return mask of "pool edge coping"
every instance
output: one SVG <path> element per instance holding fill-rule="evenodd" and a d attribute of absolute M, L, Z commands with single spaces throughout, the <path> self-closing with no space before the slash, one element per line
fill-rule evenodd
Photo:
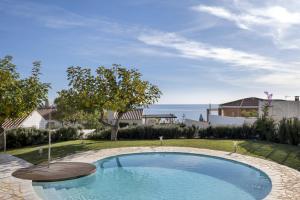
<path fill-rule="evenodd" d="M 139 153 L 164 152 L 190 153 L 217 157 L 239 162 L 244 164 L 249 165 L 262 171 L 271 179 L 272 185 L 272 189 L 265 199 L 268 200 L 285 200 L 300 199 L 300 197 L 295 196 L 300 193 L 300 172 L 296 170 L 283 165 L 281 165 L 272 161 L 246 155 L 239 154 L 215 150 L 203 149 L 191 147 L 160 146 L 160 147 L 155 146 L 151 147 L 125 147 L 86 151 L 74 154 L 53 161 L 66 161 L 64 162 L 77 161 L 91 163 L 95 162 L 98 160 L 113 156 L 128 154 Z M 33 199 L 35 200 L 40 199 L 34 189 L 32 185 L 28 186 L 28 182 L 24 183 L 23 181 L 14 179 L 10 177 L 5 177 L 19 187 L 20 191 L 26 191 L 22 194 L 23 199 Z M 0 198 L 3 193 L 3 186 L 0 186 Z M 22 160 L 22 159 L 11 156 L 18 160 Z M 28 165 L 28 162 L 24 161 L 25 165 Z"/>
<path fill-rule="evenodd" d="M 298 184 L 300 180 L 300 172 L 296 170 L 280 164 L 267 160 L 256 157 L 249 156 L 240 154 L 221 151 L 215 150 L 203 149 L 191 147 L 162 146 L 159 147 L 155 146 L 152 147 L 125 147 L 106 149 L 97 150 L 93 150 L 72 155 L 70 155 L 58 160 L 63 161 L 75 161 L 78 159 L 84 162 L 94 163 L 98 160 L 106 158 L 113 156 L 129 154 L 137 153 L 158 152 L 170 152 L 191 153 L 210 156 L 218 157 L 238 162 L 254 167 L 268 175 L 272 183 L 272 188 L 270 192 L 265 199 L 267 200 L 274 199 L 278 200 L 283 199 L 295 199 L 296 195 L 295 191 L 291 190 L 292 187 L 286 185 L 286 182 L 295 182 L 296 187 L 295 190 L 300 190 L 300 184 Z M 292 175 L 291 176 L 284 174 L 284 172 Z"/>

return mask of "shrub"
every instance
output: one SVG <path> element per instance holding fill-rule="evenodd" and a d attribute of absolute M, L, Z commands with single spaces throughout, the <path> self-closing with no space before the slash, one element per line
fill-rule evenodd
<path fill-rule="evenodd" d="M 49 130 L 44 130 L 32 128 L 17 128 L 15 129 L 7 130 L 6 133 L 7 148 L 15 148 L 32 145 L 44 144 L 48 142 L 48 140 Z M 79 131 L 78 132 L 76 128 L 69 127 L 67 128 L 61 128 L 52 132 L 51 136 L 52 142 L 71 140 L 79 139 L 81 135 Z"/>
<path fill-rule="evenodd" d="M 78 129 L 74 127 L 64 127 L 55 131 L 51 134 L 51 138 L 53 142 L 63 141 L 79 139 L 81 136 L 80 131 L 78 131 Z"/>
<path fill-rule="evenodd" d="M 273 142 L 278 142 L 278 137 L 276 127 L 276 125 L 273 119 L 265 117 L 264 117 L 257 119 L 253 126 L 253 131 L 258 135 L 261 140 L 265 140 Z"/>
<path fill-rule="evenodd" d="M 285 119 L 285 118 L 281 120 L 279 124 L 278 133 L 280 143 L 285 143 L 294 145 L 298 145 L 300 142 L 300 122 L 297 118 L 291 119 Z"/>
<path fill-rule="evenodd" d="M 46 139 L 48 136 L 48 131 L 44 130 L 40 130 L 33 128 L 19 128 L 17 129 L 13 129 L 6 131 L 6 135 L 7 147 L 13 148 L 31 145 L 34 145 L 44 143 Z"/>
<path fill-rule="evenodd" d="M 200 129 L 199 132 L 199 137 L 202 138 L 208 138 L 227 139 L 251 139 L 255 136 L 252 131 L 252 127 L 251 127 L 247 125 L 244 125 L 240 127 L 211 127 L 211 126 L 206 129 Z"/>
<path fill-rule="evenodd" d="M 194 127 L 181 127 L 177 125 L 165 125 L 163 126 L 138 126 L 122 128 L 119 129 L 118 138 L 121 139 L 132 139 L 136 140 L 145 139 L 158 139 L 160 135 L 167 139 L 190 138 L 195 138 L 196 128 Z M 92 134 L 87 137 L 90 139 L 109 139 L 110 133 L 110 129 L 107 129 L 102 131 Z"/>

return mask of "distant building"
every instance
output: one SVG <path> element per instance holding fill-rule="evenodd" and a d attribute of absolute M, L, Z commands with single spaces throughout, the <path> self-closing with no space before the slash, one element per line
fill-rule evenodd
<path fill-rule="evenodd" d="M 29 114 L 15 119 L 8 119 L 2 124 L 2 128 L 6 130 L 16 128 L 30 128 L 45 129 L 48 122 L 47 121 L 47 120 L 43 118 L 43 117 L 40 113 L 35 110 Z"/>
<path fill-rule="evenodd" d="M 173 114 L 147 114 L 149 115 L 144 115 L 142 116 L 143 120 L 143 124 L 149 125 L 160 124 L 171 124 L 175 123 L 175 121 L 177 117 Z"/>
<path fill-rule="evenodd" d="M 185 119 L 183 123 L 187 126 L 190 127 L 194 126 L 195 127 L 200 129 L 204 129 L 209 127 L 209 126 L 208 122 L 203 121 L 199 121 L 190 119 Z"/>
<path fill-rule="evenodd" d="M 263 109 L 267 104 L 269 100 L 253 97 L 246 98 L 220 104 L 218 109 L 207 109 L 207 118 L 211 125 L 241 125 L 245 123 L 250 124 L 254 123 L 257 117 L 263 116 Z M 277 99 L 272 100 L 271 104 L 268 108 L 268 115 L 276 121 L 280 121 L 283 118 L 300 118 L 300 105 L 299 98 L 300 97 L 296 96 L 294 101 Z M 211 115 L 211 112 L 217 110 L 219 115 Z"/>
<path fill-rule="evenodd" d="M 219 116 L 238 117 L 258 117 L 260 105 L 260 101 L 265 101 L 262 99 L 254 97 L 249 97 L 251 98 L 247 98 L 236 100 L 234 101 L 221 104 L 219 106 L 218 110 Z"/>
<path fill-rule="evenodd" d="M 47 120 L 47 123 L 46 128 L 51 128 L 49 129 L 58 128 L 62 127 L 62 123 L 59 121 L 55 119 L 55 115 L 57 111 L 58 110 L 54 107 L 47 107 L 43 108 L 36 110 L 42 115 L 45 120 Z"/>
<path fill-rule="evenodd" d="M 120 120 L 120 123 L 125 123 L 129 125 L 140 125 L 144 122 L 142 122 L 143 109 L 134 109 L 136 110 L 129 111 L 123 114 L 123 115 Z M 108 114 L 107 118 L 108 122 L 109 123 L 113 124 L 117 118 L 117 116 L 115 112 L 109 111 L 108 110 Z"/>
<path fill-rule="evenodd" d="M 129 125 L 143 125 L 166 124 L 170 124 L 175 123 L 175 119 L 178 118 L 173 114 L 151 114 L 143 115 L 143 109 L 134 109 L 136 110 L 129 111 L 124 114 L 123 115 L 121 118 L 120 123 L 126 123 Z M 117 113 L 112 111 L 108 111 L 107 118 L 108 123 L 109 123 L 113 124 L 115 121 L 117 117 Z"/>

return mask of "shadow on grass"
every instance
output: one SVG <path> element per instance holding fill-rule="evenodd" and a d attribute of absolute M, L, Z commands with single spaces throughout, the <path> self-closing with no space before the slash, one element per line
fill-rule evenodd
<path fill-rule="evenodd" d="M 90 144 L 93 144 L 91 143 L 85 143 L 81 144 L 70 144 L 62 146 L 55 146 L 51 147 L 51 157 L 52 159 L 56 159 L 60 158 L 76 153 L 90 150 L 91 149 L 87 146 Z M 39 164 L 47 161 L 48 159 L 48 148 L 44 148 L 43 154 L 41 155 L 39 155 L 39 153 L 37 149 L 29 152 L 21 153 L 16 156 L 25 160 L 29 160 L 34 164 Z"/>
<path fill-rule="evenodd" d="M 260 141 L 245 141 L 241 143 L 240 142 L 239 146 L 244 149 L 245 149 L 247 154 L 248 153 L 257 156 L 263 157 L 266 159 L 274 161 L 280 164 L 286 165 L 300 171 L 300 148 L 296 146 L 282 144 L 272 143 Z"/>

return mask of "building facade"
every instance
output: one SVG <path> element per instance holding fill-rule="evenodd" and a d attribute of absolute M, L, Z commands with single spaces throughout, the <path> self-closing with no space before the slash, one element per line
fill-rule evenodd
<path fill-rule="evenodd" d="M 45 129 L 47 125 L 47 120 L 43 118 L 43 117 L 40 113 L 35 110 L 28 115 L 25 115 L 16 119 L 7 119 L 2 125 L 2 126 L 5 130 L 9 129 L 18 128 L 30 128 Z"/>
<path fill-rule="evenodd" d="M 218 115 L 210 115 L 211 111 L 208 109 L 207 114 L 208 112 L 208 120 L 211 125 L 218 126 L 227 126 L 225 125 L 235 126 L 233 125 L 239 126 L 243 124 L 253 124 L 257 118 L 263 116 L 263 111 L 265 106 L 268 106 L 268 116 L 278 122 L 279 121 L 284 118 L 300 118 L 300 102 L 298 97 L 296 96 L 294 101 L 288 100 L 275 99 L 271 101 L 264 99 L 253 97 L 246 98 L 233 101 L 225 103 L 219 105 L 218 111 Z"/>

